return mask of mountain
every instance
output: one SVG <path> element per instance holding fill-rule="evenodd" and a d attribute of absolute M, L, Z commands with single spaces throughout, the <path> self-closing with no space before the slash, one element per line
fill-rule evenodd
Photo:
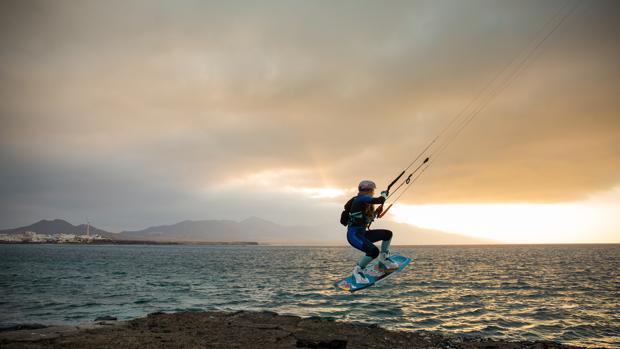
<path fill-rule="evenodd" d="M 75 226 L 65 220 L 57 219 L 52 220 L 41 220 L 31 225 L 10 229 L 0 230 L 0 233 L 5 234 L 21 234 L 27 231 L 35 232 L 41 234 L 59 234 L 63 233 L 70 234 L 86 234 L 87 229 L 87 225 L 83 224 Z M 113 237 L 117 235 L 103 230 L 90 225 L 90 234 L 98 234 L 105 237 Z"/>
<path fill-rule="evenodd" d="M 251 217 L 238 222 L 231 220 L 186 220 L 175 224 L 155 226 L 135 231 L 124 231 L 120 233 L 112 233 L 90 226 L 90 234 L 99 234 L 104 237 L 120 240 L 138 240 L 164 242 L 254 242 L 280 244 L 343 245 L 347 245 L 346 234 L 346 228 L 336 223 L 327 225 L 307 226 L 286 226 L 256 217 Z M 391 229 L 394 233 L 393 243 L 403 245 L 477 244 L 496 244 L 502 242 L 492 240 L 476 238 L 427 229 L 420 228 L 407 224 L 398 223 L 385 220 L 378 220 L 372 227 L 376 229 Z M 86 224 L 75 226 L 64 220 L 56 219 L 54 220 L 43 220 L 28 226 L 3 230 L 0 233 L 16 234 L 31 231 L 43 234 L 56 234 L 60 233 L 85 234 L 86 230 Z"/>
<path fill-rule="evenodd" d="M 136 231 L 124 231 L 119 234 L 118 239 L 162 241 L 233 241 L 237 242 L 248 241 L 262 242 L 315 241 L 316 239 L 305 240 L 304 236 L 313 234 L 317 228 L 301 226 L 284 226 L 256 217 L 251 217 L 239 222 L 228 220 L 215 220 L 183 221 L 175 224 L 156 226 Z"/>
<path fill-rule="evenodd" d="M 346 237 L 346 228 L 336 223 L 331 225 L 315 226 L 284 226 L 256 217 L 251 217 L 239 222 L 228 220 L 215 220 L 185 221 L 170 225 L 156 226 L 137 231 L 124 231 L 117 235 L 119 239 L 160 241 L 254 241 L 264 243 L 293 244 L 323 244 L 338 245 L 347 244 Z M 386 221 L 379 221 L 372 228 L 378 228 L 391 229 L 394 233 L 394 243 L 404 245 L 474 244 L 496 244 L 501 242 L 492 240 L 476 238 L 415 227 L 411 225 Z"/>

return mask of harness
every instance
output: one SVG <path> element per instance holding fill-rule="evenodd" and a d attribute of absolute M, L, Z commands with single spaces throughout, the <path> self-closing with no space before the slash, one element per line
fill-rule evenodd
<path fill-rule="evenodd" d="M 351 211 L 353 205 L 360 196 L 356 196 L 352 198 L 345 204 L 343 212 L 341 213 L 341 217 L 340 221 L 344 226 L 355 227 L 367 227 L 374 220 L 374 216 L 368 214 L 368 205 L 361 205 L 357 211 Z"/>

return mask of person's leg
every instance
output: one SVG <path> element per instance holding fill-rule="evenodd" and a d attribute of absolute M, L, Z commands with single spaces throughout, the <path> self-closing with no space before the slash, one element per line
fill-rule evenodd
<path fill-rule="evenodd" d="M 362 269 L 366 267 L 370 261 L 371 261 L 379 255 L 379 251 L 375 245 L 370 241 L 366 238 L 364 229 L 349 229 L 347 235 L 348 242 L 354 247 L 359 250 L 367 254 L 358 261 L 357 265 L 361 267 Z"/>
<path fill-rule="evenodd" d="M 358 266 L 363 269 L 367 266 L 369 262 L 373 260 L 373 258 L 367 255 L 362 256 L 360 259 L 357 263 Z"/>
<path fill-rule="evenodd" d="M 350 228 L 347 233 L 347 239 L 350 244 L 357 249 L 366 253 L 357 263 L 352 272 L 355 282 L 360 283 L 368 283 L 370 282 L 366 276 L 364 275 L 363 271 L 370 261 L 374 259 L 379 253 L 378 249 L 370 242 L 364 238 L 364 229 L 362 228 L 360 229 Z M 370 250 L 370 246 L 372 246 L 376 252 Z"/>
<path fill-rule="evenodd" d="M 381 250 L 380 252 L 384 253 L 388 252 L 393 234 L 390 230 L 382 229 L 373 229 L 367 231 L 365 235 L 368 240 L 372 242 L 382 241 L 381 246 Z"/>
<path fill-rule="evenodd" d="M 371 241 L 382 241 L 380 253 L 378 257 L 379 262 L 386 270 L 390 270 L 397 269 L 399 265 L 389 260 L 388 252 L 393 234 L 391 231 L 383 229 L 376 229 L 372 230 L 368 230 L 366 233 L 366 237 Z"/>

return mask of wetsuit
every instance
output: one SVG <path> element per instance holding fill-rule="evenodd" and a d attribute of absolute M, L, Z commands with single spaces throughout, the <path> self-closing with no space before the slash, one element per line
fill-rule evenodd
<path fill-rule="evenodd" d="M 347 239 L 350 244 L 357 249 L 366 253 L 367 256 L 373 259 L 379 255 L 380 251 L 374 244 L 374 242 L 381 241 L 390 241 L 393 234 L 390 230 L 382 229 L 367 229 L 368 224 L 374 219 L 374 204 L 381 204 L 385 202 L 385 197 L 380 197 L 374 198 L 368 195 L 358 195 L 350 200 L 345 206 L 345 210 L 349 205 L 349 223 L 347 227 Z"/>

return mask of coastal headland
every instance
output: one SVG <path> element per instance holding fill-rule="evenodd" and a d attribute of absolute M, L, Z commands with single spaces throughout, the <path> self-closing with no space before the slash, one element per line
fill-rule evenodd
<path fill-rule="evenodd" d="M 537 349 L 571 349 L 576 347 L 548 341 L 504 341 L 478 337 L 465 337 L 429 332 L 393 331 L 382 328 L 377 325 L 335 321 L 324 318 L 305 318 L 268 312 L 252 312 L 248 311 L 228 312 L 204 312 L 154 313 L 142 318 L 126 321 L 115 321 L 113 317 L 104 317 L 91 324 L 79 326 L 22 326 L 0 332 L 0 347 L 9 349 L 18 348 L 287 348 L 383 348 L 516 349 L 526 348 Z"/>

